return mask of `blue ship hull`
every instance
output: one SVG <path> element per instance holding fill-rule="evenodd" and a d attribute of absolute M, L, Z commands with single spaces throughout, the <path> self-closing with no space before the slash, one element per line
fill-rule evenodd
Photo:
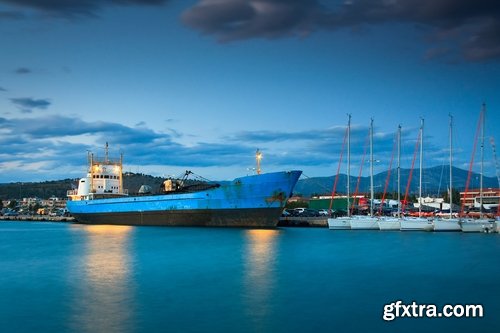
<path fill-rule="evenodd" d="M 67 208 L 79 223 L 94 224 L 189 226 L 256 227 L 276 227 L 279 217 L 302 171 L 289 171 L 264 174 L 237 178 L 230 183 L 216 188 L 190 193 L 180 193 L 157 195 L 131 196 L 101 199 L 68 201 Z"/>

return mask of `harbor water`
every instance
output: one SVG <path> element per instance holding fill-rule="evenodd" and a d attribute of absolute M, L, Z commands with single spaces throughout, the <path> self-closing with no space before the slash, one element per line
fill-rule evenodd
<path fill-rule="evenodd" d="M 100 226 L 44 222 L 0 222 L 0 332 L 375 332 L 500 332 L 500 235 L 490 234 L 357 231 L 331 231 L 325 228 L 280 228 L 272 230 L 216 228 Z M 419 304 L 481 304 L 484 309 L 484 318 L 396 318 L 392 321 L 382 320 L 384 305 L 400 300 L 407 305 L 414 301 Z"/>

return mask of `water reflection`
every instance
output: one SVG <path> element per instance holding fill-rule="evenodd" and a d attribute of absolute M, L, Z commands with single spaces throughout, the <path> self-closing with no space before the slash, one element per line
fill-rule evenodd
<path fill-rule="evenodd" d="M 75 273 L 82 274 L 85 278 L 77 278 L 81 283 L 75 296 L 74 313 L 72 328 L 80 332 L 126 332 L 132 330 L 133 312 L 131 296 L 133 291 L 131 280 L 131 259 L 129 245 L 130 237 L 133 227 L 127 226 L 115 226 L 97 225 L 95 226 L 74 226 L 85 233 L 85 247 Z"/>
<path fill-rule="evenodd" d="M 248 248 L 246 252 L 244 289 L 245 293 L 244 297 L 246 313 L 252 318 L 256 326 L 255 331 L 262 331 L 263 327 L 261 327 L 267 319 L 271 319 L 271 308 L 272 292 L 275 287 L 276 279 L 276 246 L 280 230 L 259 230 L 247 230 L 245 235 L 247 240 Z"/>

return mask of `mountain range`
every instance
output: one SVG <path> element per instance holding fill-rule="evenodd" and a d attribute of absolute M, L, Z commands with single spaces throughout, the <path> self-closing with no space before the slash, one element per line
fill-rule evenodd
<path fill-rule="evenodd" d="M 424 168 L 422 174 L 422 195 L 437 196 L 448 189 L 449 185 L 449 165 Z M 331 194 L 333 187 L 335 176 L 325 177 L 301 178 L 293 191 L 306 197 L 317 194 Z M 452 171 L 453 177 L 453 187 L 459 191 L 464 191 L 467 179 L 468 171 L 454 167 Z M 388 170 L 374 175 L 374 189 L 375 193 L 384 191 Z M 386 192 L 397 192 L 397 169 L 392 169 Z M 418 193 L 419 185 L 419 169 L 414 169 L 410 186 L 409 193 Z M 370 191 L 370 176 L 360 177 L 358 193 L 366 193 Z M 483 176 L 483 188 L 500 188 L 499 180 L 495 177 L 489 177 Z M 347 176 L 340 173 L 336 188 L 336 193 L 346 193 L 346 184 Z M 401 194 L 405 192 L 410 172 L 410 169 L 401 169 Z M 479 174 L 472 172 L 469 187 L 469 189 L 478 189 L 480 185 L 479 182 Z M 357 177 L 350 176 L 350 193 L 354 193 L 356 188 L 357 181 Z"/>

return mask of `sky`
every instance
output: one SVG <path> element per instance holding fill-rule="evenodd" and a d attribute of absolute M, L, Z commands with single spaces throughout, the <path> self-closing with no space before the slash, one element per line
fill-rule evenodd
<path fill-rule="evenodd" d="M 124 154 L 124 170 L 160 176 L 178 175 L 187 169 L 210 180 L 226 180 L 255 172 L 255 151 L 262 151 L 262 172 L 298 169 L 307 177 L 330 176 L 336 174 L 349 115 L 351 115 L 351 175 L 358 175 L 366 146 L 370 119 L 374 125 L 374 172 L 381 172 L 389 168 L 398 124 L 402 127 L 401 167 L 410 167 L 420 124 L 424 120 L 423 167 L 449 165 L 449 115 L 453 116 L 453 165 L 468 170 L 473 150 L 475 133 L 482 105 L 486 104 L 484 158 L 484 173 L 489 176 L 497 175 L 492 142 L 500 144 L 500 2 L 492 0 L 341 0 L 337 1 L 299 0 L 0 0 L 0 183 L 54 180 L 85 176 L 88 150 L 103 157 L 105 143 L 109 143 L 111 155 Z M 476 151 L 473 169 L 479 171 L 479 155 Z M 367 156 L 361 173 L 366 176 L 369 171 Z M 341 172 L 346 174 L 345 153 Z"/>

